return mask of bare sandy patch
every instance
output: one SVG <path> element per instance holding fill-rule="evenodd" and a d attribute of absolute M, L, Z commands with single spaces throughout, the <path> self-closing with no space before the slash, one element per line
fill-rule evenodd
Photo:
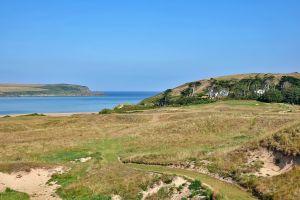
<path fill-rule="evenodd" d="M 142 192 L 143 198 L 142 196 L 142 200 L 145 200 L 147 197 L 152 195 L 158 192 L 162 187 L 166 186 L 166 184 L 164 184 L 161 180 L 159 183 L 154 185 L 150 188 L 147 190 Z"/>
<path fill-rule="evenodd" d="M 170 184 L 163 183 L 161 180 L 159 183 L 158 183 L 154 185 L 150 188 L 148 188 L 148 190 L 142 192 L 143 198 L 142 196 L 142 200 L 144 200 L 148 197 L 152 195 L 157 193 L 161 188 L 166 187 L 172 187 L 170 186 L 178 187 L 186 183 L 187 183 L 187 179 L 186 181 L 184 178 L 177 176 L 175 177 L 174 178 Z M 188 189 L 187 187 L 186 189 Z"/>
<path fill-rule="evenodd" d="M 248 158 L 248 164 L 250 164 L 257 161 L 262 161 L 263 165 L 258 172 L 255 173 L 256 176 L 276 176 L 284 173 L 287 172 L 293 168 L 293 166 L 298 165 L 300 164 L 300 157 L 288 156 L 285 155 L 279 152 L 269 151 L 268 149 L 264 148 L 260 148 L 256 150 L 249 153 Z"/>
<path fill-rule="evenodd" d="M 112 200 L 122 200 L 122 199 L 120 195 L 112 195 Z"/>
<path fill-rule="evenodd" d="M 6 188 L 10 188 L 17 191 L 27 193 L 30 197 L 31 200 L 62 200 L 55 193 L 56 189 L 60 186 L 53 182 L 47 184 L 53 174 L 59 173 L 63 173 L 63 167 L 58 167 L 56 168 L 48 169 L 44 168 L 32 169 L 28 172 L 24 171 L 14 172 L 10 174 L 0 172 L 0 192 L 5 190 Z"/>

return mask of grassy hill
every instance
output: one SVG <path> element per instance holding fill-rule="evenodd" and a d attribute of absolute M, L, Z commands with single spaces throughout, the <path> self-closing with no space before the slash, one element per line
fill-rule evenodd
<path fill-rule="evenodd" d="M 300 104 L 300 74 L 295 72 L 296 73 L 282 74 L 274 74 L 268 73 L 266 74 L 260 73 L 242 74 L 219 77 L 195 81 L 181 85 L 175 88 L 166 90 L 166 91 L 156 96 L 144 100 L 141 104 L 144 105 L 154 105 L 158 106 L 173 105 L 181 105 L 205 103 L 221 99 L 245 99 L 258 100 L 268 102 L 283 102 Z"/>
<path fill-rule="evenodd" d="M 98 92 L 94 92 L 90 91 L 88 87 L 79 85 L 67 84 L 0 84 L 0 96 L 89 96 L 100 95 L 102 94 Z"/>

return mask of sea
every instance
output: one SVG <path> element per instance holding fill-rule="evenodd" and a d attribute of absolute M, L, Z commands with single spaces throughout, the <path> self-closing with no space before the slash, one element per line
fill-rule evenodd
<path fill-rule="evenodd" d="M 105 108 L 112 108 L 120 104 L 135 104 L 146 98 L 150 97 L 157 94 L 159 92 L 148 92 L 150 91 L 143 92 L 130 91 L 124 92 L 126 91 L 118 92 L 115 91 L 111 92 L 104 92 L 105 95 L 101 96 L 77 96 L 67 97 L 63 96 L 59 97 L 58 96 L 52 97 L 0 97 L 0 115 L 24 114 L 39 113 L 63 113 L 86 112 L 97 112 Z"/>

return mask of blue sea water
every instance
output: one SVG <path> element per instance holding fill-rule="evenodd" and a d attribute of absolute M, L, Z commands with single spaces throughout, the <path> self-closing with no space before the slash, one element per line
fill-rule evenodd
<path fill-rule="evenodd" d="M 104 108 L 112 108 L 119 104 L 125 103 L 129 103 L 133 104 L 137 103 L 146 98 L 154 95 L 159 92 L 103 92 L 106 94 L 103 96 L 73 97 L 0 97 L 0 115 L 20 114 L 39 113 L 57 113 L 80 112 L 97 112 Z"/>

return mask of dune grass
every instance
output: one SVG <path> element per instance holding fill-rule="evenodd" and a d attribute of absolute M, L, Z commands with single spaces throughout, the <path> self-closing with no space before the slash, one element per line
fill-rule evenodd
<path fill-rule="evenodd" d="M 137 113 L 123 114 L 93 115 L 79 115 L 55 117 L 51 116 L 24 116 L 5 118 L 0 119 L 0 171 L 11 171 L 27 169 L 32 167 L 64 165 L 71 170 L 61 175 L 56 175 L 52 178 L 62 186 L 57 193 L 65 199 L 108 199 L 115 193 L 126 199 L 139 199 L 142 190 L 153 183 L 157 178 L 152 172 L 176 174 L 200 179 L 222 193 L 226 199 L 253 199 L 250 194 L 236 187 L 207 176 L 186 170 L 178 170 L 155 166 L 149 166 L 120 163 L 119 158 L 123 161 L 150 164 L 159 164 L 166 165 L 193 161 L 197 163 L 202 160 L 212 158 L 218 162 L 219 168 L 230 170 L 225 155 L 249 143 L 255 143 L 281 129 L 299 121 L 299 106 L 286 107 L 279 104 L 265 104 L 257 106 L 257 102 L 231 101 L 210 104 L 171 108 L 155 109 Z M 83 163 L 70 161 L 87 157 L 93 157 L 87 162 Z M 279 113 L 288 109 L 292 112 Z M 286 178 L 281 181 L 288 181 Z M 266 182 L 266 186 L 271 184 Z"/>
<path fill-rule="evenodd" d="M 0 200 L 29 200 L 29 196 L 25 193 L 15 191 L 11 189 L 7 188 L 5 191 L 0 193 Z"/>
<path fill-rule="evenodd" d="M 170 168 L 162 166 L 134 164 L 129 164 L 127 165 L 133 168 L 145 171 L 161 173 L 168 174 L 173 174 L 191 179 L 198 179 L 207 184 L 213 187 L 215 191 L 219 192 L 226 200 L 236 199 L 243 200 L 251 200 L 255 199 L 252 195 L 231 184 L 220 181 L 207 175 L 192 171 L 189 170 L 179 169 Z"/>

